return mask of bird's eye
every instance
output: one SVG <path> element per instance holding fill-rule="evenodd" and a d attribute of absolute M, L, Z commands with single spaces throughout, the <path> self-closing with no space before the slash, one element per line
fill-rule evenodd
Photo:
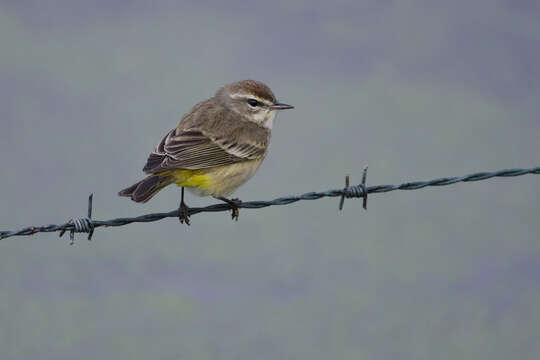
<path fill-rule="evenodd" d="M 256 107 L 260 105 L 260 102 L 255 99 L 251 98 L 247 100 L 248 104 L 252 107 Z"/>

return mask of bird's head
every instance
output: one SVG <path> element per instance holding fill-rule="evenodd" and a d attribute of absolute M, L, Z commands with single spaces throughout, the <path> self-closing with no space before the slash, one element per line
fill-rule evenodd
<path fill-rule="evenodd" d="M 229 108 L 245 118 L 267 128 L 271 129 L 273 124 L 273 120 L 279 110 L 292 109 L 293 106 L 278 102 L 273 92 L 268 86 L 261 82 L 253 80 L 242 80 L 225 86 L 216 93 L 216 97 L 225 103 Z"/>

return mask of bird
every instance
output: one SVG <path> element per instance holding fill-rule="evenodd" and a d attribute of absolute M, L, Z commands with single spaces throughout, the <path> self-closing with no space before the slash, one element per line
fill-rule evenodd
<path fill-rule="evenodd" d="M 184 201 L 184 187 L 199 196 L 211 196 L 230 205 L 232 212 L 232 219 L 237 221 L 239 216 L 238 205 L 242 203 L 238 198 L 230 199 L 230 195 L 254 175 L 267 155 L 274 121 L 279 110 L 294 109 L 294 106 L 279 102 L 270 88 L 262 82 L 254 80 L 242 80 L 222 86 L 214 96 L 195 105 L 181 119 L 176 127 L 167 133 L 149 156 L 142 172 L 148 174 L 145 178 L 118 193 L 119 196 L 128 197 L 139 203 L 145 203 L 166 186 L 175 184 L 181 188 L 181 198 L 178 210 L 178 217 L 181 223 L 190 224 L 189 208 Z"/>

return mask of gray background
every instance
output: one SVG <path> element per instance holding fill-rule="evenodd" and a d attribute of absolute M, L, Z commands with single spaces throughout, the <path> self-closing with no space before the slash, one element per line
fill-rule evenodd
<path fill-rule="evenodd" d="M 236 1 L 1 1 L 0 6 L 0 229 L 13 230 L 25 226 L 62 222 L 85 213 L 88 193 L 95 192 L 94 215 L 101 219 L 172 210 L 177 206 L 179 191 L 171 186 L 143 206 L 116 196 L 117 191 L 139 179 L 148 152 L 193 104 L 212 95 L 224 83 L 251 77 L 268 83 L 281 100 L 297 107 L 279 115 L 275 125 L 270 153 L 258 174 L 234 195 L 246 200 L 264 200 L 292 194 L 342 187 L 346 173 L 358 184 L 363 165 L 370 164 L 369 184 L 375 185 L 461 175 L 478 171 L 540 166 L 540 21 L 540 4 L 536 1 L 268 1 L 264 3 Z M 371 196 L 368 213 L 361 210 L 361 200 L 347 200 L 343 213 L 337 213 L 337 198 L 241 212 L 239 223 L 231 222 L 229 213 L 196 215 L 188 229 L 175 219 L 98 230 L 91 244 L 80 235 L 74 247 L 53 233 L 0 241 L 0 359 L 481 359 L 538 358 L 540 315 L 539 176 L 530 176 Z M 189 196 L 187 204 L 201 206 L 216 202 L 211 199 Z"/>

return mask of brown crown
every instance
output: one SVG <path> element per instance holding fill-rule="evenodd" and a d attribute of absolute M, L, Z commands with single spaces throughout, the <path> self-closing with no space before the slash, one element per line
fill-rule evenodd
<path fill-rule="evenodd" d="M 265 84 L 261 82 L 253 80 L 243 80 L 241 81 L 235 82 L 224 86 L 223 88 L 218 91 L 216 95 L 220 95 L 224 92 L 233 93 L 239 93 L 243 92 L 254 95 L 258 97 L 269 101 L 273 103 L 277 102 L 274 94 L 270 88 Z"/>

